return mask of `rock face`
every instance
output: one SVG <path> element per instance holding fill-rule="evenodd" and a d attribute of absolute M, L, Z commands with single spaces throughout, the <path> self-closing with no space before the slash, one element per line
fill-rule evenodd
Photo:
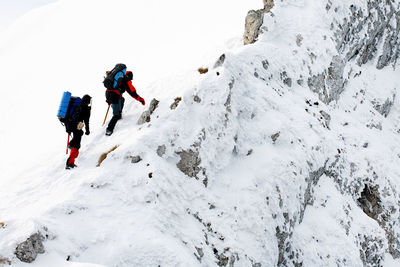
<path fill-rule="evenodd" d="M 263 0 L 264 6 L 264 8 L 259 10 L 250 10 L 247 15 L 245 21 L 245 32 L 243 37 L 244 41 L 244 45 L 246 45 L 254 43 L 257 39 L 260 33 L 260 29 L 263 23 L 263 17 L 265 13 L 270 12 L 270 11 L 274 6 L 274 1 L 272 0 Z"/>
<path fill-rule="evenodd" d="M 341 94 L 344 90 L 344 77 L 343 79 L 345 65 L 343 60 L 339 56 L 335 56 L 332 60 L 330 66 L 327 70 L 320 74 L 314 75 L 308 79 L 308 85 L 311 90 L 319 95 L 320 100 L 327 104 L 334 100 L 338 100 Z"/>
<path fill-rule="evenodd" d="M 27 239 L 27 240 L 19 244 L 16 249 L 15 252 L 16 257 L 20 260 L 24 262 L 30 263 L 34 261 L 36 258 L 38 254 L 42 254 L 45 252 L 44 247 L 42 242 L 44 238 L 40 233 L 36 233 L 32 235 Z"/>
<path fill-rule="evenodd" d="M 394 94 L 392 99 L 386 99 L 386 101 L 382 104 L 377 101 L 376 100 L 372 101 L 372 103 L 376 111 L 377 111 L 382 115 L 385 117 L 387 117 L 390 112 L 395 100 L 395 96 Z"/>
<path fill-rule="evenodd" d="M 245 21 L 245 31 L 243 39 L 244 39 L 244 44 L 246 45 L 254 43 L 257 40 L 259 33 L 260 28 L 263 23 L 263 14 L 264 14 L 262 10 L 250 10 L 247 15 Z"/>
<path fill-rule="evenodd" d="M 337 50 L 344 54 L 346 60 L 355 59 L 360 66 L 377 57 L 378 59 L 376 66 L 379 70 L 390 64 L 395 64 L 399 56 L 400 46 L 399 34 L 400 30 L 400 17 L 399 4 L 394 1 L 376 1 L 370 0 L 366 2 L 367 9 L 354 6 L 356 5 L 350 5 L 350 16 L 344 18 L 343 22 L 336 25 L 332 25 L 336 30 Z M 383 50 L 378 54 L 379 43 L 383 43 Z M 329 8 L 329 12 L 335 12 L 335 10 Z"/>
<path fill-rule="evenodd" d="M 137 123 L 139 125 L 143 124 L 147 122 L 150 122 L 151 118 L 151 116 L 154 111 L 158 106 L 159 102 L 158 100 L 154 98 L 154 99 L 151 100 L 150 104 L 149 109 L 142 113 L 142 114 L 139 119 Z"/>
<path fill-rule="evenodd" d="M 201 169 L 200 166 L 201 160 L 199 156 L 199 152 L 191 149 L 187 150 L 183 150 L 176 153 L 180 156 L 180 160 L 177 164 L 177 167 L 184 173 L 190 177 L 196 177 L 198 173 L 199 173 Z"/>

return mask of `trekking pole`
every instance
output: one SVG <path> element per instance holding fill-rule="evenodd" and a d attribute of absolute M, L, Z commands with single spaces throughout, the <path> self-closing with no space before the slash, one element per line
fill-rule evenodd
<path fill-rule="evenodd" d="M 70 134 L 68 134 L 67 146 L 66 151 L 67 156 L 68 154 L 68 150 L 70 138 Z"/>
<path fill-rule="evenodd" d="M 108 113 L 110 108 L 110 104 L 109 103 L 107 110 L 104 121 L 103 122 L 102 127 L 103 127 L 106 121 Z"/>

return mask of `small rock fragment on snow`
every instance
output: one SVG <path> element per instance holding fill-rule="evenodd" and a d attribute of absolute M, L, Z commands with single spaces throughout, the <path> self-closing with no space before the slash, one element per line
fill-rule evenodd
<path fill-rule="evenodd" d="M 195 95 L 193 100 L 198 103 L 202 102 L 201 101 L 200 97 L 196 95 Z"/>
<path fill-rule="evenodd" d="M 280 132 L 278 132 L 272 135 L 271 136 L 272 142 L 273 140 L 274 144 L 280 135 Z"/>
<path fill-rule="evenodd" d="M 141 161 L 143 159 L 138 155 L 136 156 L 132 156 L 131 159 L 131 163 L 137 163 Z"/>
<path fill-rule="evenodd" d="M 101 155 L 96 166 L 96 167 L 100 167 L 103 161 L 107 158 L 108 154 L 117 149 L 119 145 L 114 146 L 113 148 L 106 152 Z"/>
<path fill-rule="evenodd" d="M 176 108 L 179 104 L 182 99 L 181 97 L 177 97 L 173 100 L 175 101 L 171 104 L 170 109 L 172 110 L 176 109 Z"/>
<path fill-rule="evenodd" d="M 224 62 L 226 57 L 225 54 L 222 54 L 219 58 L 214 65 L 214 69 L 223 65 Z"/>
<path fill-rule="evenodd" d="M 157 150 L 157 154 L 160 158 L 161 157 L 165 154 L 166 150 L 166 146 L 164 145 L 160 145 L 162 146 L 158 146 Z"/>
<path fill-rule="evenodd" d="M 204 74 L 208 72 L 208 68 L 204 68 L 200 67 L 202 68 L 198 68 L 198 72 L 201 74 Z"/>

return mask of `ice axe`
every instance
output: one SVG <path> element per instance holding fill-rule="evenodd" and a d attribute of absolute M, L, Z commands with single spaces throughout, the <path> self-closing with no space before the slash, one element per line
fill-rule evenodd
<path fill-rule="evenodd" d="M 70 134 L 68 134 L 67 144 L 66 153 L 68 156 L 68 150 L 70 139 Z"/>
<path fill-rule="evenodd" d="M 108 104 L 108 106 L 104 121 L 103 122 L 102 127 L 103 127 L 106 121 L 110 107 L 110 104 Z"/>

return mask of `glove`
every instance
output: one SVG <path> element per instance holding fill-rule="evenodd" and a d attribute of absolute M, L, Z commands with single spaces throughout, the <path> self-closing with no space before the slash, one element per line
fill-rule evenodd
<path fill-rule="evenodd" d="M 110 103 L 106 98 L 106 103 L 109 105 L 111 105 L 111 101 Z"/>
<path fill-rule="evenodd" d="M 139 101 L 140 103 L 141 101 L 142 105 L 145 105 L 145 100 L 142 98 L 140 98 Z"/>
<path fill-rule="evenodd" d="M 82 130 L 83 126 L 84 128 L 84 123 L 83 122 L 79 122 L 77 125 L 77 130 Z"/>
<path fill-rule="evenodd" d="M 90 133 L 91 132 L 87 129 L 85 132 L 86 135 L 89 135 Z"/>
<path fill-rule="evenodd" d="M 68 124 L 65 125 L 66 128 L 66 132 L 70 135 L 71 135 L 72 131 L 68 125 Z"/>

